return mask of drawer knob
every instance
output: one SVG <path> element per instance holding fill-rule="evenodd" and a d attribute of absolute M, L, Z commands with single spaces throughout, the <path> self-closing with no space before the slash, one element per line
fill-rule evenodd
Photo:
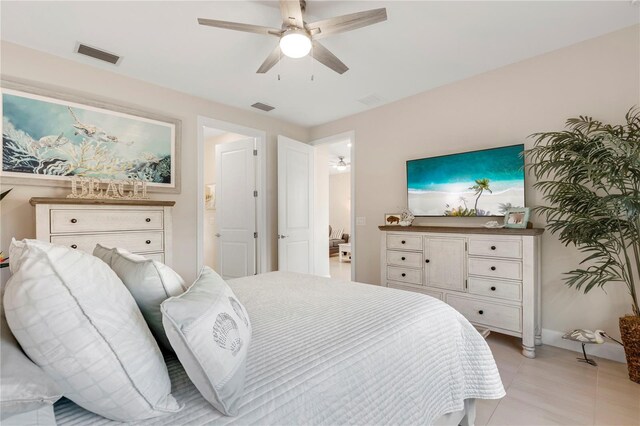
<path fill-rule="evenodd" d="M 76 244 L 72 244 L 71 247 L 71 248 L 76 249 L 77 249 L 77 245 Z"/>
<path fill-rule="evenodd" d="M 146 218 L 145 221 L 148 222 L 146 223 L 151 222 L 151 218 Z"/>
<path fill-rule="evenodd" d="M 403 240 L 402 239 L 401 244 L 406 244 L 406 242 L 407 241 Z"/>
<path fill-rule="evenodd" d="M 403 256 L 402 258 L 401 256 L 401 260 L 404 261 L 407 259 Z"/>
<path fill-rule="evenodd" d="M 491 248 L 490 246 L 491 250 L 496 250 L 496 246 L 491 246 Z"/>
<path fill-rule="evenodd" d="M 77 219 L 73 218 L 70 220 L 70 222 L 75 224 L 76 222 L 77 224 Z"/>
<path fill-rule="evenodd" d="M 483 315 L 484 311 L 483 313 L 483 310 L 479 310 L 478 313 L 481 315 Z"/>
<path fill-rule="evenodd" d="M 490 270 L 491 269 L 493 271 L 497 270 L 496 269 L 496 267 L 495 266 L 491 266 Z"/>
<path fill-rule="evenodd" d="M 493 291 L 497 290 L 496 289 L 495 285 L 494 287 L 493 285 L 490 289 Z"/>
<path fill-rule="evenodd" d="M 402 273 L 401 275 L 402 277 L 406 277 L 406 273 Z"/>
<path fill-rule="evenodd" d="M 430 263 L 430 260 L 428 259 L 425 260 L 426 263 Z"/>
<path fill-rule="evenodd" d="M 145 243 L 147 244 L 151 244 L 151 240 L 146 240 Z"/>

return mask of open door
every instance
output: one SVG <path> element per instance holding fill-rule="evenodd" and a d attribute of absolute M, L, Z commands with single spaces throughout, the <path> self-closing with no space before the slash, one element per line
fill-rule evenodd
<path fill-rule="evenodd" d="M 285 271 L 314 274 L 314 230 L 313 223 L 314 201 L 314 147 L 283 136 L 278 136 L 278 270 Z"/>
<path fill-rule="evenodd" d="M 215 145 L 216 183 L 216 212 L 215 216 L 216 230 L 216 244 L 218 272 L 223 278 L 228 279 L 256 274 L 256 252 L 257 248 L 256 217 L 256 158 L 254 154 L 254 139 L 250 138 L 231 142 Z"/>

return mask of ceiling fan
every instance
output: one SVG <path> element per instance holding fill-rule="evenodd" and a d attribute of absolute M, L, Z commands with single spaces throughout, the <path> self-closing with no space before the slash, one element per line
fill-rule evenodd
<path fill-rule="evenodd" d="M 387 20 L 386 8 L 382 8 L 349 14 L 310 23 L 304 22 L 304 15 L 306 8 L 306 0 L 279 0 L 283 23 L 281 29 L 241 23 L 208 19 L 198 18 L 198 23 L 202 25 L 278 37 L 280 40 L 278 45 L 269 55 L 259 68 L 256 73 L 266 73 L 280 60 L 281 54 L 293 58 L 301 58 L 309 54 L 321 63 L 338 73 L 342 74 L 349 69 L 346 65 L 318 41 L 328 36 L 353 30 Z"/>
<path fill-rule="evenodd" d="M 345 156 L 338 156 L 339 161 L 335 162 L 330 162 L 329 165 L 333 167 L 339 171 L 345 171 L 350 164 L 350 163 L 344 161 Z"/>

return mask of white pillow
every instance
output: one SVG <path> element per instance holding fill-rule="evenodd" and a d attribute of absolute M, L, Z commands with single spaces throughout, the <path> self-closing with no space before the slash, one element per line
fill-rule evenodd
<path fill-rule="evenodd" d="M 159 262 L 130 253 L 124 249 L 114 248 L 110 249 L 97 244 L 93 252 L 94 256 L 98 257 L 105 261 L 123 282 L 133 296 L 142 314 L 154 335 L 166 349 L 173 350 L 166 336 L 162 323 L 162 315 L 160 309 L 160 304 L 169 297 L 181 295 L 185 290 L 184 280 L 174 271 L 169 267 Z"/>
<path fill-rule="evenodd" d="M 63 395 L 53 381 L 46 375 L 44 371 L 30 360 L 22 351 L 7 325 L 4 313 L 0 308 L 0 334 L 1 338 L 0 347 L 0 420 L 3 425 L 11 423 L 18 424 L 22 422 L 22 414 L 48 407 L 49 409 Z M 7 422 L 8 418 L 12 421 Z"/>
<path fill-rule="evenodd" d="M 180 407 L 170 393 L 171 383 L 160 351 L 131 295 L 112 270 L 102 261 L 84 252 L 33 240 L 24 240 L 22 249 L 12 244 L 9 255 L 19 266 L 7 283 L 4 298 L 5 313 L 10 328 L 26 354 L 52 378 L 65 396 L 86 409 L 111 419 L 122 421 L 137 421 L 178 411 Z"/>
<path fill-rule="evenodd" d="M 330 236 L 330 239 L 336 239 L 341 240 L 344 232 L 344 228 L 340 228 L 338 229 L 334 229 Z"/>
<path fill-rule="evenodd" d="M 216 272 L 205 266 L 194 284 L 182 295 L 168 299 L 161 304 L 164 326 L 168 337 L 178 357 L 189 377 L 205 399 L 225 415 L 236 415 L 244 387 L 246 357 L 251 338 L 251 324 L 246 310 L 223 279 Z"/>

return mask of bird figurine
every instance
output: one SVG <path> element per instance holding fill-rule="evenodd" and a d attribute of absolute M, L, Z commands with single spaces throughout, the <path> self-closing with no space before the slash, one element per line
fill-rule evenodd
<path fill-rule="evenodd" d="M 563 335 L 563 339 L 579 342 L 582 344 L 583 359 L 579 357 L 576 359 L 580 362 L 584 362 L 593 366 L 597 366 L 596 361 L 587 357 L 585 349 L 585 344 L 602 344 L 605 342 L 604 337 L 609 337 L 603 330 L 597 330 L 593 331 L 584 329 L 577 329 Z"/>

